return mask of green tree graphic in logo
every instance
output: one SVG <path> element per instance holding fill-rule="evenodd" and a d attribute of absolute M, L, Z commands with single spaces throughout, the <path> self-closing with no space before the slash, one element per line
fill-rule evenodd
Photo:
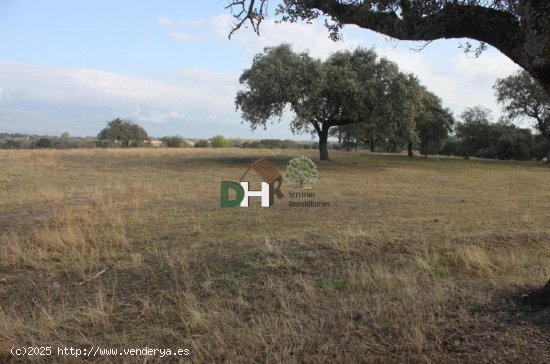
<path fill-rule="evenodd" d="M 291 159 L 287 168 L 286 177 L 289 181 L 295 184 L 300 188 L 304 188 L 304 185 L 308 184 L 312 184 L 316 182 L 318 178 L 318 171 L 316 166 L 314 162 L 309 158 L 305 156 L 302 156 Z"/>

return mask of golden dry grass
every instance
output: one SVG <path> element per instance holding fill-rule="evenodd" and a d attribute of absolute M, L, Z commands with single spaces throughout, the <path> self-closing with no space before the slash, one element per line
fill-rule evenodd
<path fill-rule="evenodd" d="M 332 151 L 332 162 L 318 162 L 320 178 L 314 189 L 318 200 L 330 201 L 330 208 L 290 208 L 284 200 L 262 210 L 255 201 L 249 209 L 220 209 L 219 204 L 219 181 L 237 180 L 255 158 L 266 156 L 283 170 L 289 159 L 305 151 L 273 150 L 138 149 L 134 150 L 0 151 L 0 281 L 0 341 L 0 359 L 26 361 L 30 358 L 10 358 L 9 351 L 14 345 L 133 348 L 190 348 L 192 355 L 184 362 L 341 362 L 550 362 L 548 327 L 537 323 L 512 301 L 519 293 L 544 283 L 550 276 L 549 169 L 537 164 L 433 158 L 410 161 L 404 157 Z M 108 356 L 92 358 L 102 363 L 122 360 Z M 127 357 L 128 362 L 143 362 L 144 358 Z M 86 281 L 105 268 L 105 273 L 93 280 Z M 315 150 L 304 152 L 317 160 Z"/>

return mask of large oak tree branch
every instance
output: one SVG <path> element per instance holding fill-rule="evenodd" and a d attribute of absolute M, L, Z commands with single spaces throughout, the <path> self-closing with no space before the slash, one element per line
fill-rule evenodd
<path fill-rule="evenodd" d="M 450 3 L 445 5 L 439 10 L 429 15 L 419 16 L 411 13 L 406 7 L 401 9 L 401 14 L 390 12 L 373 11 L 370 5 L 360 4 L 346 4 L 336 0 L 309 0 L 304 2 L 305 6 L 317 9 L 343 24 L 352 24 L 381 33 L 400 40 L 406 40 L 427 41 L 445 38 L 470 38 L 490 44 L 510 57 L 514 57 L 513 44 L 521 41 L 522 33 L 520 25 L 516 17 L 507 12 L 482 6 L 454 4 Z"/>

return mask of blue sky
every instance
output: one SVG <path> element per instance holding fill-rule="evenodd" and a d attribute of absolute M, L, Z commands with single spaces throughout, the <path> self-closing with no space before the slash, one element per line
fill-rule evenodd
<path fill-rule="evenodd" d="M 70 1 L 2 0 L 0 7 L 0 39 L 2 46 L 0 52 L 1 58 L 40 64 L 95 69 L 146 76 L 153 76 L 171 69 L 213 67 L 231 71 L 231 66 L 215 61 L 216 57 L 212 50 L 198 44 L 190 44 L 186 46 L 176 45 L 170 37 L 166 37 L 166 31 L 158 23 L 158 19 L 166 18 L 185 19 L 203 19 L 216 14 L 223 14 L 223 6 L 213 1 L 198 2 L 194 1 L 101 1 Z M 238 57 L 238 49 L 224 49 L 232 54 L 231 61 Z"/>
<path fill-rule="evenodd" d="M 443 40 L 432 43 L 421 52 L 410 50 L 419 44 L 408 42 L 395 42 L 373 32 L 349 26 L 344 29 L 344 41 L 335 43 L 329 40 L 322 24 L 276 24 L 270 20 L 263 24 L 261 37 L 257 37 L 248 29 L 240 30 L 231 41 L 226 38 L 232 23 L 224 1 L 214 0 L 118 1 L 1 0 L 0 7 L 0 131 L 57 134 L 66 131 L 74 135 L 94 135 L 111 119 L 117 117 L 130 118 L 144 126 L 149 133 L 155 136 L 178 134 L 187 137 L 209 137 L 218 133 L 233 137 L 310 139 L 308 135 L 292 136 L 286 122 L 252 133 L 234 109 L 233 100 L 238 87 L 238 76 L 249 65 L 253 56 L 264 47 L 289 42 L 298 50 L 310 50 L 311 55 L 322 58 L 339 49 L 351 49 L 357 46 L 374 47 L 378 53 L 398 63 L 402 69 L 416 73 L 426 86 L 441 96 L 445 104 L 458 115 L 465 107 L 480 104 L 498 112 L 491 87 L 496 78 L 506 76 L 519 68 L 493 48 L 477 59 L 468 58 L 458 47 L 460 40 Z"/>

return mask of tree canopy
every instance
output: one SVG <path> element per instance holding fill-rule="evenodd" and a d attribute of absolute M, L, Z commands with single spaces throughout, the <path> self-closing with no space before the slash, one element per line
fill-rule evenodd
<path fill-rule="evenodd" d="M 454 121 L 453 115 L 448 109 L 443 107 L 441 99 L 425 88 L 417 84 L 411 79 L 412 83 L 410 87 L 415 95 L 408 100 L 413 106 L 407 114 L 411 117 L 405 122 L 400 118 L 391 118 L 391 109 L 371 114 L 372 118 L 367 122 L 363 122 L 336 127 L 332 134 L 349 150 L 353 145 L 356 150 L 359 144 L 366 144 L 370 146 L 370 150 L 374 152 L 377 145 L 384 143 L 388 151 L 396 149 L 398 145 L 409 144 L 409 155 L 412 156 L 412 147 L 416 144 L 420 151 L 424 155 L 440 151 L 449 134 Z"/>
<path fill-rule="evenodd" d="M 344 24 L 352 24 L 381 33 L 400 40 L 429 41 L 446 38 L 467 38 L 481 42 L 476 52 L 482 51 L 486 44 L 492 45 L 539 80 L 546 91 L 550 95 L 550 21 L 550 2 L 542 0 L 349 0 L 281 0 L 276 10 L 279 20 L 291 22 L 304 21 L 309 22 L 323 15 L 329 16 L 332 21 L 326 23 L 332 38 L 337 40 L 340 36 L 340 30 Z M 268 0 L 230 0 L 227 8 L 231 9 L 235 20 L 234 28 L 230 35 L 248 21 L 259 34 L 260 24 L 268 15 Z"/>
<path fill-rule="evenodd" d="M 211 141 L 211 146 L 214 148 L 228 148 L 232 146 L 232 145 L 231 141 L 220 135 L 216 135 L 218 136 L 214 136 Z"/>
<path fill-rule="evenodd" d="M 472 155 L 474 151 L 481 149 L 485 146 L 489 145 L 491 137 L 490 134 L 491 130 L 489 121 L 491 117 L 491 113 L 489 109 L 481 106 L 474 106 L 476 107 L 467 108 L 461 115 L 462 122 L 458 123 L 456 127 L 456 134 L 459 140 L 461 140 L 464 147 L 464 154 L 467 159 Z"/>
<path fill-rule="evenodd" d="M 508 77 L 497 80 L 494 87 L 498 102 L 503 106 L 503 110 L 507 113 L 510 118 L 522 118 L 534 121 L 536 129 L 545 140 L 550 143 L 550 97 L 543 89 L 540 84 L 525 71 L 521 71 Z M 550 149 L 547 149 L 547 154 L 550 164 Z"/>
<path fill-rule="evenodd" d="M 401 73 L 395 64 L 385 59 L 379 59 L 374 51 L 359 48 L 354 51 L 336 52 L 324 61 L 311 58 L 307 53 L 294 53 L 290 45 L 284 44 L 273 48 L 266 48 L 264 52 L 256 55 L 251 68 L 243 72 L 240 81 L 247 88 L 238 92 L 236 99 L 236 108 L 241 110 L 243 118 L 251 124 L 252 129 L 261 126 L 265 128 L 268 120 L 276 119 L 280 120 L 288 107 L 295 113 L 290 128 L 295 132 L 313 132 L 319 137 L 320 160 L 329 160 L 327 139 L 331 127 L 384 119 L 387 136 L 402 137 L 401 132 L 410 135 L 414 121 L 414 111 L 417 105 L 414 97 L 417 80 L 413 76 Z"/>
<path fill-rule="evenodd" d="M 140 126 L 129 120 L 124 120 L 117 118 L 107 123 L 109 124 L 98 134 L 98 140 L 113 146 L 115 145 L 119 147 L 140 146 L 148 137 L 147 132 Z"/>
<path fill-rule="evenodd" d="M 419 147 L 421 154 L 426 155 L 440 150 L 446 140 L 451 129 L 454 123 L 454 118 L 451 111 L 447 108 L 443 107 L 441 99 L 431 92 L 427 90 L 423 90 L 421 98 L 422 108 L 415 120 L 416 128 L 416 133 L 418 137 Z"/>

